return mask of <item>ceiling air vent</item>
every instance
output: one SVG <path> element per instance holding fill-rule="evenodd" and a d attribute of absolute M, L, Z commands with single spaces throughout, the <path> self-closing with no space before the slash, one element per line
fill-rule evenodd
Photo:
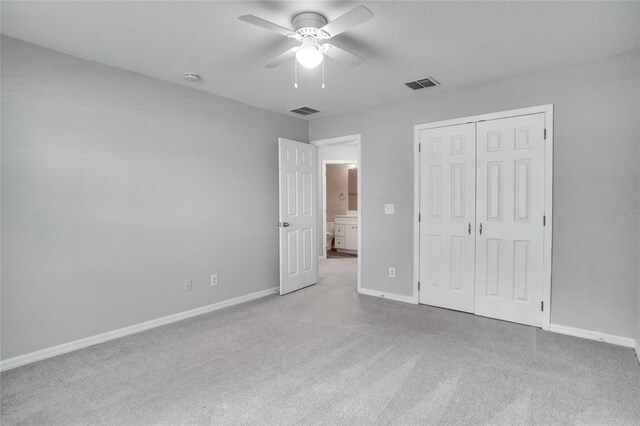
<path fill-rule="evenodd" d="M 321 111 L 306 106 L 302 106 L 294 109 L 289 110 L 289 112 L 290 112 L 302 115 L 308 115 L 320 112 Z"/>
<path fill-rule="evenodd" d="M 414 90 L 417 90 L 425 88 L 432 87 L 439 85 L 439 84 L 436 80 L 431 77 L 427 78 L 426 78 L 415 81 L 405 83 L 405 85 Z"/>

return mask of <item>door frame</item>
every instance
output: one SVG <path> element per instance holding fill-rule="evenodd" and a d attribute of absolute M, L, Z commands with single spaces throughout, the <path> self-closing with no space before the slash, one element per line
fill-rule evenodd
<path fill-rule="evenodd" d="M 321 177 L 323 184 L 323 189 L 322 193 L 323 201 L 322 209 L 323 217 L 323 235 L 327 236 L 326 235 L 327 230 L 326 229 L 327 218 L 326 211 L 327 200 L 326 181 L 326 166 L 329 164 L 344 164 L 351 165 L 355 164 L 357 168 L 359 166 L 357 160 L 322 160 Z M 321 259 L 326 259 L 327 255 L 327 251 L 326 238 L 324 238 L 323 243 L 323 250 L 320 256 Z M 358 206 L 358 219 L 360 215 L 359 208 L 360 206 Z"/>
<path fill-rule="evenodd" d="M 544 172 L 545 176 L 544 213 L 546 221 L 543 231 L 543 279 L 542 296 L 544 307 L 542 314 L 542 329 L 549 332 L 551 313 L 551 294 L 552 274 L 551 267 L 552 261 L 553 185 L 553 104 L 536 106 L 464 117 L 415 125 L 414 130 L 414 273 L 413 299 L 419 304 L 420 257 L 420 167 L 419 134 L 421 130 L 464 124 L 471 122 L 475 122 L 535 114 L 544 113 L 546 134 L 545 145 L 545 163 Z"/>
<path fill-rule="evenodd" d="M 343 144 L 355 144 L 357 148 L 358 179 L 357 184 L 358 193 L 357 197 L 358 203 L 358 246 L 357 269 L 357 290 L 359 294 L 361 291 L 362 249 L 362 189 L 362 173 L 361 150 L 361 134 L 349 135 L 325 139 L 317 140 L 308 143 L 315 145 L 319 148 L 325 146 Z M 326 255 L 326 212 L 323 211 L 323 234 L 324 240 L 323 245 L 325 248 L 325 257 Z M 324 210 L 324 205 L 316 207 Z M 327 191 L 324 184 L 323 189 L 323 193 Z M 345 163 L 354 163 L 351 159 Z"/>

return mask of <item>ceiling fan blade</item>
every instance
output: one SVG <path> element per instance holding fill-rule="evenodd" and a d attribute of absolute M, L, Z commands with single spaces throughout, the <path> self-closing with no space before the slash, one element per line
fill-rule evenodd
<path fill-rule="evenodd" d="M 263 66 L 263 68 L 274 68 L 281 64 L 283 62 L 293 57 L 294 56 L 297 49 L 297 47 L 296 47 L 289 49 L 274 58 Z"/>
<path fill-rule="evenodd" d="M 328 34 L 326 38 L 330 38 L 365 22 L 373 18 L 374 14 L 369 9 L 364 6 L 360 5 L 322 27 L 321 30 Z"/>
<path fill-rule="evenodd" d="M 295 33 L 294 31 L 281 26 L 253 15 L 242 15 L 238 19 L 274 32 L 278 33 L 287 37 L 295 37 Z"/>
<path fill-rule="evenodd" d="M 353 67 L 360 65 L 365 59 L 363 58 L 329 43 L 324 43 L 322 47 L 329 50 L 325 50 L 324 54 L 329 57 L 338 61 L 344 63 Z"/>

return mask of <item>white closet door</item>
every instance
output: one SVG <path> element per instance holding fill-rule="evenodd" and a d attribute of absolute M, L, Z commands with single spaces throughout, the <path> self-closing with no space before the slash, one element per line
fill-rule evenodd
<path fill-rule="evenodd" d="M 544 180 L 544 114 L 531 115 L 481 122 L 477 123 L 477 218 L 475 314 L 484 316 L 541 327 L 542 321 L 543 248 Z"/>
<path fill-rule="evenodd" d="M 421 145 L 420 160 L 421 223 L 420 230 L 420 303 L 469 312 L 474 311 L 474 250 L 475 196 L 475 123 L 422 130 L 419 137 Z"/>

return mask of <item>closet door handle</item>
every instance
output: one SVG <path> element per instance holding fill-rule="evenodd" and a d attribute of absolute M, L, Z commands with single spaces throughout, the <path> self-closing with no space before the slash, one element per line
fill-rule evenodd
<path fill-rule="evenodd" d="M 468 226 L 468 233 L 470 236 L 471 232 L 471 223 L 469 223 Z"/>
<path fill-rule="evenodd" d="M 480 223 L 479 230 L 479 234 L 482 235 L 482 223 Z"/>

